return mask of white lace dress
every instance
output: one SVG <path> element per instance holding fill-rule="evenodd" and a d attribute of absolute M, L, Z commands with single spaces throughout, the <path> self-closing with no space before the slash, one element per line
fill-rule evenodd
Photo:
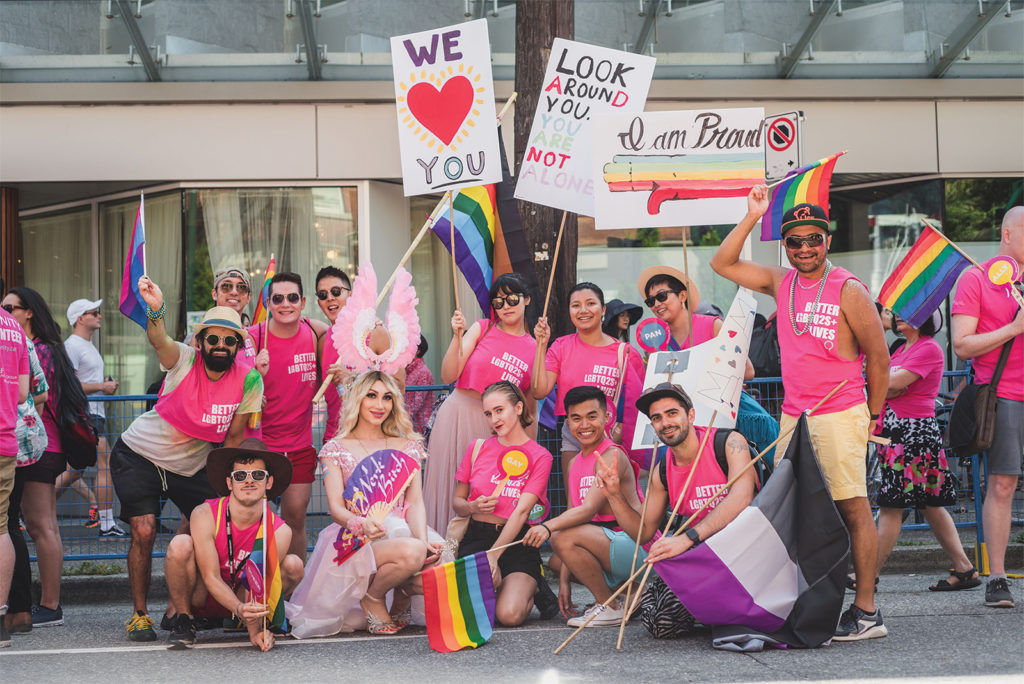
<path fill-rule="evenodd" d="M 332 523 L 319 534 L 314 550 L 305 567 L 305 576 L 285 606 L 293 637 L 302 638 L 326 636 L 366 629 L 366 619 L 358 601 L 364 596 L 377 568 L 371 544 L 364 545 L 339 565 L 335 561 L 337 551 L 334 545 L 342 528 L 336 523 Z M 353 454 L 337 439 L 331 439 L 322 449 L 319 456 L 324 465 L 331 463 L 339 467 L 346 482 L 361 458 Z M 385 538 L 413 537 L 405 518 L 407 506 L 403 496 L 383 521 L 387 533 Z M 420 442 L 409 440 L 399 449 L 423 462 L 427 455 Z M 422 596 L 414 596 L 412 604 L 413 624 L 425 625 Z M 443 542 L 442 537 L 428 527 L 428 538 L 433 542 Z"/>

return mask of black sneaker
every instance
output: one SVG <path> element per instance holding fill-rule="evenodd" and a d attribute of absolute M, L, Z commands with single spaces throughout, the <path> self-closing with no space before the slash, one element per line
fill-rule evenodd
<path fill-rule="evenodd" d="M 5 625 L 4 615 L 0 615 L 0 648 L 10 647 L 11 643 L 11 636 Z"/>
<path fill-rule="evenodd" d="M 540 614 L 541 620 L 549 620 L 556 616 L 559 612 L 559 606 L 557 597 L 546 580 L 542 580 L 534 597 L 534 602 Z"/>
<path fill-rule="evenodd" d="M 987 584 L 985 592 L 985 605 L 989 607 L 998 607 L 1013 608 L 1015 604 L 1006 579 L 1001 577 L 990 580 Z"/>
<path fill-rule="evenodd" d="M 112 526 L 106 529 L 101 529 L 99 536 L 104 537 L 121 538 L 128 537 L 127 532 L 115 523 Z"/>
<path fill-rule="evenodd" d="M 159 626 L 160 630 L 165 631 L 172 631 L 174 628 L 175 620 L 178 614 L 168 615 L 165 613 L 162 617 Z"/>
<path fill-rule="evenodd" d="M 37 604 L 32 606 L 31 611 L 33 628 L 56 626 L 64 625 L 62 608 L 59 604 L 55 610 Z"/>
<path fill-rule="evenodd" d="M 173 620 L 173 628 L 169 637 L 169 644 L 168 648 L 172 650 L 180 650 L 185 649 L 194 645 L 196 638 L 196 630 L 191 617 L 185 614 L 177 614 Z"/>
<path fill-rule="evenodd" d="M 875 613 L 871 614 L 866 613 L 855 605 L 851 605 L 841 616 L 833 638 L 837 641 L 852 641 L 883 637 L 887 635 L 887 629 L 884 625 L 880 611 L 876 609 Z"/>

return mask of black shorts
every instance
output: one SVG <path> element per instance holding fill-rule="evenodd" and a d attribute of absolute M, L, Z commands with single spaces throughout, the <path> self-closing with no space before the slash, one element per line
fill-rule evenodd
<path fill-rule="evenodd" d="M 49 484 L 55 484 L 56 479 L 67 469 L 65 457 L 63 453 L 44 451 L 39 460 L 30 465 L 18 469 L 22 476 L 27 481 Z"/>
<path fill-rule="evenodd" d="M 188 477 L 164 470 L 162 479 L 160 469 L 147 459 L 133 451 L 119 438 L 110 453 L 110 474 L 120 505 L 119 518 L 128 524 L 132 517 L 148 515 L 160 516 L 161 498 L 169 498 L 185 516 L 189 516 L 194 508 L 208 499 L 215 498 L 216 494 L 208 481 L 205 467 L 192 476 Z"/>
<path fill-rule="evenodd" d="M 541 569 L 541 558 L 537 548 L 521 544 L 505 549 L 497 562 L 503 579 L 514 572 L 521 572 L 531 576 L 539 583 L 544 581 Z M 500 535 L 503 526 L 476 521 L 471 519 L 463 539 L 459 546 L 459 557 L 465 557 L 491 548 Z M 524 524 L 514 540 L 519 540 L 523 538 L 529 526 Z"/>

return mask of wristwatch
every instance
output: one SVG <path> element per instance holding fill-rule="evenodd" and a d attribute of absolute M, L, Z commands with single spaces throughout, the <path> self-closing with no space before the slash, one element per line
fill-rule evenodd
<path fill-rule="evenodd" d="M 684 533 L 692 542 L 692 546 L 698 546 L 702 541 L 698 532 L 693 528 L 689 528 Z"/>

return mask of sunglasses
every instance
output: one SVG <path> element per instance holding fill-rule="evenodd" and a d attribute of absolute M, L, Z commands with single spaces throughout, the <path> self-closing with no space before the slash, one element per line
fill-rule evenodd
<path fill-rule="evenodd" d="M 27 310 L 27 308 L 23 306 L 14 305 L 10 304 L 5 304 L 0 307 L 9 313 L 11 313 L 15 310 Z"/>
<path fill-rule="evenodd" d="M 252 470 L 235 470 L 230 473 L 230 477 L 236 482 L 240 483 L 245 482 L 248 477 L 251 476 L 252 480 L 256 482 L 264 481 L 269 475 L 268 471 L 263 469 L 254 469 Z"/>
<path fill-rule="evenodd" d="M 288 293 L 287 295 L 281 294 L 274 294 L 271 298 L 271 302 L 276 305 L 279 305 L 285 301 L 285 297 L 291 304 L 296 304 L 300 302 L 301 298 L 298 293 Z"/>
<path fill-rule="evenodd" d="M 655 302 L 661 303 L 665 302 L 670 294 L 675 294 L 677 295 L 686 290 L 685 286 L 682 290 L 667 289 L 645 299 L 644 301 L 648 308 L 652 308 Z"/>
<path fill-rule="evenodd" d="M 249 287 L 243 283 L 232 283 L 222 282 L 218 288 L 221 293 L 228 293 L 234 290 L 243 295 L 249 293 Z"/>
<path fill-rule="evenodd" d="M 825 241 L 825 236 L 820 233 L 816 233 L 806 236 L 787 236 L 784 241 L 787 249 L 794 250 L 798 250 L 804 245 L 814 248 L 822 246 Z"/>
<path fill-rule="evenodd" d="M 83 315 L 100 316 L 101 314 L 100 309 L 95 309 L 97 310 L 88 311 L 81 315 Z"/>
<path fill-rule="evenodd" d="M 236 336 L 226 336 L 222 338 L 215 334 L 209 334 L 204 336 L 203 340 L 212 346 L 215 346 L 222 341 L 227 348 L 233 348 L 240 344 L 241 340 Z"/>
<path fill-rule="evenodd" d="M 338 286 L 334 286 L 329 290 L 320 290 L 316 292 L 316 295 L 320 301 L 326 300 L 329 295 L 336 298 L 340 296 L 343 291 L 350 291 L 350 289 Z"/>
<path fill-rule="evenodd" d="M 506 304 L 511 307 L 517 306 L 522 300 L 521 295 L 513 293 L 503 297 L 499 296 L 492 299 L 491 301 L 492 307 L 496 310 L 501 310 Z"/>

